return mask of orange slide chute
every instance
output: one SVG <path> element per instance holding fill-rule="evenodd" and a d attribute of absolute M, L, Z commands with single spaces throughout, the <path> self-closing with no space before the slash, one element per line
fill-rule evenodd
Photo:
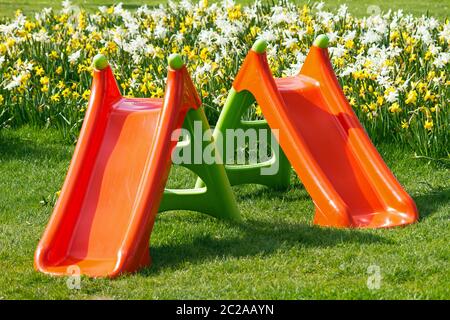
<path fill-rule="evenodd" d="M 313 45 L 299 74 L 295 76 L 279 79 L 273 77 L 264 51 L 250 50 L 233 84 L 234 90 L 238 92 L 249 92 L 253 95 L 270 127 L 279 130 L 279 143 L 313 200 L 316 210 L 314 222 L 319 225 L 341 227 L 365 227 L 369 228 L 390 227 L 414 223 L 418 217 L 416 206 L 388 168 L 370 140 L 342 92 L 330 63 L 327 48 Z"/>
<path fill-rule="evenodd" d="M 190 108 L 198 108 L 200 100 L 185 67 L 176 70 L 169 67 L 164 99 L 130 99 L 122 97 L 116 83 L 111 68 L 109 66 L 101 70 L 94 70 L 94 76 L 91 96 L 85 119 L 69 170 L 54 212 L 36 251 L 35 258 L 35 267 L 40 271 L 51 274 L 68 274 L 68 268 L 77 265 L 81 273 L 90 276 L 105 276 L 114 277 L 124 272 L 131 272 L 150 263 L 148 242 L 162 196 L 171 164 L 171 154 L 176 145 L 171 136 L 175 129 L 181 128 L 186 114 Z"/>

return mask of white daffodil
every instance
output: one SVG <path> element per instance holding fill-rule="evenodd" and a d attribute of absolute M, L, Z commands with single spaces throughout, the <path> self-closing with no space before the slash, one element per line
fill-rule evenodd
<path fill-rule="evenodd" d="M 444 24 L 442 31 L 439 32 L 439 36 L 445 39 L 445 41 L 450 42 L 450 22 L 446 22 L 448 23 Z"/>
<path fill-rule="evenodd" d="M 81 55 L 82 50 L 81 49 L 69 55 L 68 60 L 71 63 L 76 63 L 80 57 Z"/>
<path fill-rule="evenodd" d="M 348 6 L 346 4 L 342 4 L 338 9 L 337 16 L 341 17 L 345 17 L 347 14 L 348 10 Z"/>
<path fill-rule="evenodd" d="M 323 8 L 325 4 L 323 1 L 319 1 L 321 2 L 316 2 L 314 6 L 316 10 L 321 11 L 322 11 Z"/>
<path fill-rule="evenodd" d="M 13 74 L 12 79 L 4 88 L 4 89 L 9 90 L 11 90 L 21 85 L 22 82 L 25 74 L 19 74 L 18 76 L 14 75 Z"/>
<path fill-rule="evenodd" d="M 356 36 L 356 30 L 352 30 L 350 31 L 346 31 L 344 35 L 343 36 L 343 40 L 346 41 L 354 40 Z"/>
<path fill-rule="evenodd" d="M 122 16 L 125 10 L 124 10 L 122 6 L 124 5 L 121 3 L 119 3 L 114 6 L 114 12 L 113 10 L 114 15 L 118 16 Z"/>
<path fill-rule="evenodd" d="M 376 31 L 371 29 L 364 33 L 361 38 L 362 43 L 366 45 L 369 44 L 375 43 L 380 41 L 381 37 L 381 35 L 377 32 Z"/>
<path fill-rule="evenodd" d="M 329 51 L 332 57 L 340 58 L 341 57 L 345 54 L 346 50 L 343 45 L 339 44 L 335 47 L 331 47 L 330 46 Z"/>
<path fill-rule="evenodd" d="M 155 26 L 154 33 L 153 33 L 155 37 L 159 39 L 163 39 L 165 38 L 167 33 L 168 33 L 168 29 L 164 26 L 159 24 Z"/>
<path fill-rule="evenodd" d="M 290 49 L 294 48 L 297 45 L 298 41 L 297 39 L 290 37 L 286 37 L 282 44 L 285 48 Z"/>
<path fill-rule="evenodd" d="M 434 65 L 438 68 L 442 68 L 447 64 L 449 63 L 450 59 L 450 52 L 441 52 L 435 59 L 433 62 L 433 66 Z"/>
<path fill-rule="evenodd" d="M 388 103 L 393 103 L 398 101 L 398 91 L 395 89 L 391 89 L 393 90 L 388 90 L 387 93 L 385 93 L 384 97 Z M 389 81 L 386 81 L 386 84 L 382 87 L 386 87 L 389 85 Z M 378 81 L 380 84 L 380 82 L 382 83 L 385 81 Z"/>

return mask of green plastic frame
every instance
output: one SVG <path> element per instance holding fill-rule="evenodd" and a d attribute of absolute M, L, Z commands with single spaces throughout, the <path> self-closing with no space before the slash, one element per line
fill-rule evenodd
<path fill-rule="evenodd" d="M 192 160 L 190 164 L 180 164 L 195 173 L 204 184 L 191 189 L 165 189 L 163 197 L 159 208 L 159 212 L 174 210 L 189 210 L 201 212 L 220 219 L 239 221 L 241 218 L 239 210 L 224 167 L 218 160 L 211 164 L 196 164 Z M 187 114 L 183 126 L 190 134 L 191 139 L 194 139 L 194 123 L 200 121 L 202 125 L 202 129 L 203 133 L 210 128 L 202 107 L 196 110 L 191 109 Z M 178 144 L 177 148 L 194 148 L 196 141 L 190 140 L 187 145 L 183 142 Z M 202 141 L 202 151 L 211 143 L 214 143 L 212 136 L 210 141 Z M 214 155 L 218 158 L 217 150 L 214 148 Z"/>
<path fill-rule="evenodd" d="M 252 183 L 264 185 L 277 189 L 284 189 L 288 188 L 290 184 L 291 166 L 287 158 L 281 148 L 276 149 L 272 148 L 272 158 L 264 162 L 255 164 L 239 165 L 229 165 L 225 164 L 225 168 L 229 181 L 231 185 L 250 184 Z M 232 88 L 229 93 L 223 109 L 214 130 L 213 136 L 216 141 L 221 132 L 223 139 L 223 145 L 226 145 L 226 137 L 225 133 L 227 129 L 267 129 L 268 134 L 272 131 L 265 120 L 247 121 L 242 121 L 242 116 L 255 101 L 253 95 L 246 91 L 237 92 Z M 274 175 L 261 175 L 261 169 L 272 166 L 278 160 L 278 172 Z M 198 179 L 195 187 L 200 187 L 204 186 L 202 180 Z M 224 154 L 222 156 L 223 163 L 226 163 Z"/>

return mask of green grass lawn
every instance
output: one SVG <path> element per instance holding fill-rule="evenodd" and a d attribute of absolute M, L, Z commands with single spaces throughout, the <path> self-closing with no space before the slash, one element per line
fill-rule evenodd
<path fill-rule="evenodd" d="M 244 220 L 238 224 L 226 223 L 194 212 L 169 212 L 158 216 L 151 240 L 152 266 L 134 275 L 129 275 L 113 280 L 81 278 L 81 290 L 68 290 L 65 278 L 55 278 L 35 272 L 33 268 L 33 254 L 52 211 L 52 199 L 61 186 L 74 148 L 61 141 L 58 134 L 51 130 L 23 128 L 0 130 L 0 298 L 79 298 L 83 299 L 110 298 L 190 299 L 203 298 L 212 299 L 257 298 L 261 299 L 354 298 L 374 299 L 391 298 L 450 298 L 449 242 L 450 238 L 450 173 L 448 169 L 413 158 L 412 154 L 395 146 L 385 145 L 379 146 L 380 152 L 400 181 L 415 200 L 420 212 L 420 223 L 406 227 L 384 230 L 346 230 L 315 227 L 312 222 L 314 208 L 311 199 L 296 178 L 291 189 L 277 192 L 261 186 L 242 186 L 234 188 Z M 379 266 L 382 276 L 380 290 L 371 290 L 367 288 L 368 268 L 372 265 Z M 186 176 L 182 170 L 171 171 L 170 186 L 180 187 L 193 180 L 193 176 Z"/>
<path fill-rule="evenodd" d="M 373 5 L 379 6 L 382 11 L 403 9 L 407 13 L 411 13 L 415 15 L 429 14 L 440 18 L 444 18 L 448 16 L 450 5 L 448 2 L 437 0 L 420 1 L 410 0 L 394 0 L 389 2 L 377 0 L 367 0 L 363 1 L 355 0 L 322 0 L 325 4 L 325 8 L 334 9 L 343 3 L 348 4 L 350 13 L 360 17 L 370 13 Z M 26 14 L 41 10 L 42 8 L 49 7 L 60 8 L 61 1 L 41 0 L 0 0 L 0 16 L 12 16 L 17 9 L 21 9 Z M 89 10 L 95 10 L 98 6 L 103 5 L 109 6 L 115 3 L 123 2 L 123 7 L 129 9 L 134 9 L 144 4 L 149 6 L 161 3 L 167 3 L 167 1 L 153 0 L 137 0 L 125 1 L 103 0 L 73 0 L 72 2 L 81 6 Z M 248 3 L 253 2 L 250 0 L 237 0 L 236 3 Z M 303 0 L 299 1 L 297 0 L 296 3 L 306 3 L 307 1 Z"/>

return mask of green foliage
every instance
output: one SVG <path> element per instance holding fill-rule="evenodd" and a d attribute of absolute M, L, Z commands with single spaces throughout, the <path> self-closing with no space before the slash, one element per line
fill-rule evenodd
<path fill-rule="evenodd" d="M 373 140 L 409 145 L 417 154 L 448 161 L 450 144 L 450 129 L 448 57 L 450 21 L 439 21 L 429 17 L 414 17 L 399 13 L 389 13 L 382 16 L 374 15 L 360 19 L 353 16 L 343 7 L 329 12 L 315 5 L 304 5 L 281 1 L 273 5 L 267 2 L 250 6 L 197 3 L 190 5 L 172 5 L 157 9 L 147 7 L 133 8 L 117 5 L 100 9 L 92 13 L 68 5 L 61 11 L 43 10 L 35 17 L 26 18 L 20 13 L 5 24 L 0 33 L 0 127 L 27 125 L 58 128 L 70 142 L 76 140 L 85 113 L 91 80 L 92 58 L 99 53 L 105 55 L 111 64 L 124 95 L 143 97 L 163 97 L 168 55 L 178 53 L 182 55 L 200 93 L 207 117 L 212 125 L 216 122 L 227 93 L 247 51 L 257 38 L 266 39 L 268 59 L 274 76 L 281 77 L 296 74 L 316 36 L 324 33 L 328 35 L 328 44 L 333 65 L 350 103 Z M 250 111 L 249 118 L 262 117 L 257 108 Z"/>

